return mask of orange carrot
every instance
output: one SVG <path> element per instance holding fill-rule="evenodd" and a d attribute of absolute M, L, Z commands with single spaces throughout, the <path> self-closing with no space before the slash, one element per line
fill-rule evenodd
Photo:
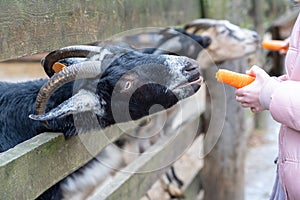
<path fill-rule="evenodd" d="M 55 62 L 52 67 L 52 68 L 56 73 L 60 71 L 67 66 L 65 66 L 65 65 L 59 62 Z"/>
<path fill-rule="evenodd" d="M 278 40 L 263 40 L 262 43 L 262 47 L 265 49 L 273 50 L 274 51 L 285 50 L 287 51 L 289 47 L 284 41 Z"/>
<path fill-rule="evenodd" d="M 219 69 L 217 73 L 216 72 L 216 77 L 217 81 L 225 83 L 232 86 L 236 88 L 241 88 L 251 83 L 255 80 L 255 77 L 248 75 L 235 72 L 223 69 Z"/>

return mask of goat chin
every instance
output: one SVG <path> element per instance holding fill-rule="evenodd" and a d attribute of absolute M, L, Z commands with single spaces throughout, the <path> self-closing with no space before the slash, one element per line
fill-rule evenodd
<path fill-rule="evenodd" d="M 117 147 L 113 145 L 109 145 L 93 160 L 90 162 L 88 166 L 81 169 L 73 175 L 69 177 L 62 183 L 63 199 L 66 200 L 81 200 L 85 199 L 93 194 L 95 190 L 106 182 L 112 176 L 115 171 L 119 169 L 124 165 L 122 156 L 120 151 Z"/>

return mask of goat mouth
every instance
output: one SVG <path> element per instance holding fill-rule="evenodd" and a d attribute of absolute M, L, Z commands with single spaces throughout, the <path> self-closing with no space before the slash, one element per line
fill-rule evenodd
<path fill-rule="evenodd" d="M 251 45 L 256 46 L 260 46 L 259 41 L 260 40 L 254 40 L 256 41 L 251 41 L 245 42 L 245 45 Z"/>
<path fill-rule="evenodd" d="M 201 85 L 203 82 L 203 77 L 201 76 L 195 76 L 197 77 L 193 77 L 188 80 L 188 82 L 185 82 L 176 86 L 174 89 L 179 89 L 184 88 L 188 86 L 197 85 L 201 86 Z"/>

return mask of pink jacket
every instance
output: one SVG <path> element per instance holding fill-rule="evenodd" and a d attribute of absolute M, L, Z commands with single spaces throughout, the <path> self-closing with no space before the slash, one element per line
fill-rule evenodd
<path fill-rule="evenodd" d="M 277 79 L 272 79 L 265 84 L 262 89 L 260 99 L 261 104 L 269 105 L 269 109 L 272 116 L 275 120 L 282 124 L 279 135 L 279 144 L 278 167 L 279 179 L 285 193 L 287 199 L 300 199 L 300 14 L 299 14 L 290 38 L 290 46 L 286 56 L 285 65 L 287 74 Z"/>

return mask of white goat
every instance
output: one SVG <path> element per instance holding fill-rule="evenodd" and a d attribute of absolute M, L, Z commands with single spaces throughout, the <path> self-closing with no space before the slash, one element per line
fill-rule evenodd
<path fill-rule="evenodd" d="M 188 33 L 204 36 L 207 36 L 211 38 L 211 44 L 203 51 L 199 52 L 197 60 L 201 63 L 201 67 L 206 67 L 213 63 L 218 63 L 223 61 L 235 59 L 253 53 L 258 49 L 259 45 L 259 37 L 257 33 L 251 30 L 241 28 L 233 24 L 226 20 L 204 19 L 197 19 L 187 24 L 184 28 Z"/>

